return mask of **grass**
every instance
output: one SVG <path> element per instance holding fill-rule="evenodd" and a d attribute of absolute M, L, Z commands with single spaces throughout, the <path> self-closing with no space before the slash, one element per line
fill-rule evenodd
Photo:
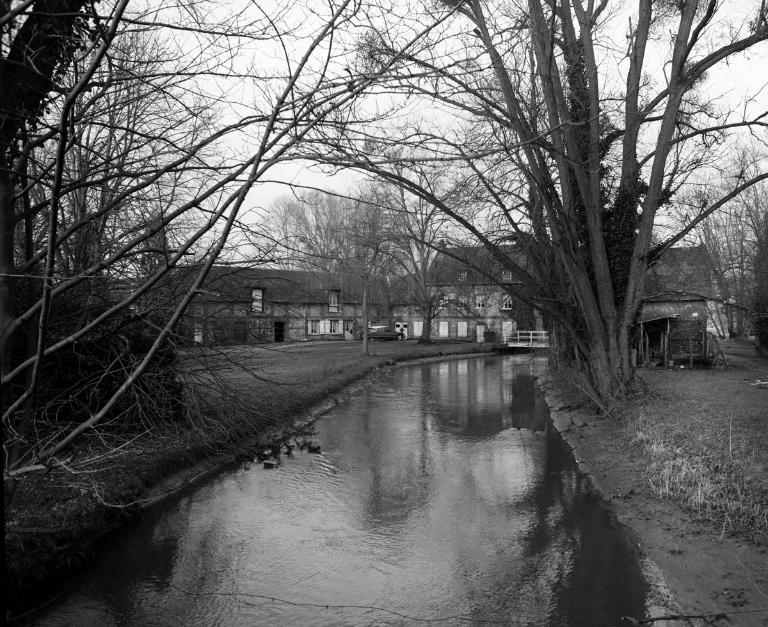
<path fill-rule="evenodd" d="M 748 419 L 733 413 L 726 413 L 713 419 L 701 413 L 701 408 L 692 408 L 668 399 L 657 399 L 642 407 L 634 407 L 625 411 L 623 417 L 629 441 L 640 449 L 647 458 L 646 475 L 651 490 L 657 497 L 678 503 L 702 521 L 720 530 L 721 535 L 727 534 L 746 539 L 768 538 L 768 489 L 765 483 L 767 442 L 764 434 L 753 430 Z"/>

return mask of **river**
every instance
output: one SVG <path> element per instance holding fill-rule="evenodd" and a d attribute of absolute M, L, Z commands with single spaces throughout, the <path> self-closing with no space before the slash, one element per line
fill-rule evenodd
<path fill-rule="evenodd" d="M 616 624 L 622 615 L 643 616 L 644 584 L 630 543 L 589 493 L 587 483 L 549 423 L 547 407 L 533 386 L 538 362 L 526 356 L 483 356 L 407 365 L 386 370 L 319 419 L 316 438 L 323 448 L 320 454 L 298 451 L 273 471 L 254 464 L 230 469 L 176 499 L 154 509 L 85 575 L 72 581 L 64 594 L 33 621 L 41 625 L 342 625 L 461 624 Z"/>

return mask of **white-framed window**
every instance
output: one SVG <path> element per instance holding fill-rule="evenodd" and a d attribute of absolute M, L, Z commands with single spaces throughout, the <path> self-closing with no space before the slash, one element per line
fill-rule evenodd
<path fill-rule="evenodd" d="M 485 295 L 481 294 L 477 294 L 475 298 L 475 305 L 476 309 L 484 309 L 486 305 L 486 300 Z"/>
<path fill-rule="evenodd" d="M 458 280 L 461 281 L 466 281 L 468 277 L 468 272 L 465 270 L 463 270 L 458 272 Z"/>
<path fill-rule="evenodd" d="M 320 327 L 320 320 L 308 320 L 308 334 L 318 334 L 321 332 Z"/>
<path fill-rule="evenodd" d="M 502 295 L 501 304 L 501 310 L 512 310 L 512 298 L 510 294 L 506 293 Z"/>
<path fill-rule="evenodd" d="M 339 291 L 331 290 L 328 294 L 329 300 L 328 311 L 334 313 L 338 313 L 340 306 L 340 295 Z"/>
<path fill-rule="evenodd" d="M 337 319 L 332 319 L 330 320 L 329 321 L 329 333 L 332 334 L 336 334 L 340 333 L 340 323 L 341 321 Z"/>
<path fill-rule="evenodd" d="M 354 320 L 344 320 L 343 325 L 344 331 L 347 332 L 352 332 L 354 328 L 355 322 Z"/>
<path fill-rule="evenodd" d="M 264 311 L 264 305 L 263 300 L 264 292 L 263 288 L 251 288 L 251 308 L 252 312 L 256 312 L 260 313 Z"/>
<path fill-rule="evenodd" d="M 505 281 L 510 281 L 513 279 L 512 272 L 511 270 L 503 270 L 502 275 L 502 280 Z"/>

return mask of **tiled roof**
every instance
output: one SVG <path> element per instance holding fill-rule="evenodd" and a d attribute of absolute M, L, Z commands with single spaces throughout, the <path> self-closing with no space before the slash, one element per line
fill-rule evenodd
<path fill-rule="evenodd" d="M 460 247 L 453 247 L 438 255 L 435 264 L 434 283 L 441 285 L 457 285 L 463 283 L 474 285 L 491 285 L 503 280 L 504 269 L 501 263 L 483 246 L 464 246 Z M 499 246 L 505 254 L 511 257 L 518 266 L 525 267 L 526 257 L 518 248 L 509 245 Z"/>
<path fill-rule="evenodd" d="M 263 288 L 265 301 L 290 304 L 328 303 L 328 291 L 340 290 L 342 302 L 359 302 L 362 294 L 362 281 L 357 275 L 345 273 L 314 272 L 299 270 L 289 270 L 273 268 L 252 268 L 220 265 L 212 267 L 198 297 L 199 301 L 233 302 L 250 302 L 252 288 Z M 369 297 L 372 303 L 382 299 L 384 293 L 378 285 L 369 286 Z M 194 276 L 194 268 L 186 268 L 181 271 L 190 276 Z"/>

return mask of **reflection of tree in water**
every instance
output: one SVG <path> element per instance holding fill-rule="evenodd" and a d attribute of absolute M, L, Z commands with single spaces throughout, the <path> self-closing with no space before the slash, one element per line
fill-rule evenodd
<path fill-rule="evenodd" d="M 388 394 L 380 400 L 387 405 L 368 403 L 361 416 L 365 431 L 372 436 L 366 440 L 366 450 L 363 455 L 370 461 L 370 481 L 364 501 L 365 520 L 372 527 L 403 525 L 412 513 L 420 511 L 430 502 L 433 461 L 430 438 L 432 416 L 429 409 L 428 396 L 424 391 L 428 388 L 429 372 L 415 378 L 413 373 L 420 373 L 423 369 L 414 368 L 407 371 L 408 377 L 403 374 L 397 380 L 409 390 L 416 388 L 416 393 L 406 393 L 399 403 Z"/>
<path fill-rule="evenodd" d="M 522 612 L 517 600 L 530 604 L 530 599 L 546 595 L 553 623 L 573 619 L 612 620 L 642 605 L 642 591 L 629 596 L 625 590 L 639 589 L 637 574 L 627 567 L 632 558 L 620 552 L 620 537 L 606 526 L 605 515 L 596 504 L 584 500 L 588 487 L 560 442 L 544 434 L 545 440 L 535 445 L 542 471 L 521 499 L 509 504 L 509 518 L 529 517 L 530 525 L 521 536 L 521 559 L 510 561 L 508 550 L 500 551 L 498 557 L 473 555 L 460 542 L 458 559 L 469 573 L 474 565 L 492 575 L 492 581 L 515 581 L 517 594 L 498 595 L 498 612 Z M 485 390 L 481 392 L 476 370 L 467 364 L 465 372 L 455 363 L 443 366 L 443 373 L 428 367 L 413 370 L 403 384 L 420 391 L 409 398 L 412 412 L 417 413 L 418 431 L 407 441 L 377 434 L 371 454 L 371 489 L 366 502 L 366 515 L 372 524 L 403 524 L 414 511 L 421 511 L 434 497 L 431 476 L 441 438 L 430 438 L 430 430 L 475 436 L 480 433 L 495 433 L 502 429 L 499 419 L 506 408 L 513 424 L 533 431 L 548 430 L 548 413 L 542 398 L 533 390 L 534 380 L 528 373 L 485 365 L 482 375 Z M 458 475 L 457 491 L 477 496 L 481 491 L 470 463 Z M 466 598 L 478 597 L 476 618 L 489 615 L 489 602 L 481 587 L 475 588 L 467 581 Z M 499 503 L 478 501 L 474 505 L 479 518 L 498 521 Z M 504 409 L 504 389 L 511 391 L 511 402 Z M 541 616 L 541 606 L 530 608 L 529 616 Z M 390 440 L 405 448 L 398 453 L 391 450 Z M 503 535 L 489 531 L 489 536 L 504 543 Z M 386 425 L 394 428 L 391 418 Z"/>
<path fill-rule="evenodd" d="M 505 409 L 509 417 L 507 426 L 536 431 L 545 431 L 549 423 L 547 408 L 542 396 L 536 389 L 534 376 L 520 372 L 514 375 L 506 385 L 509 392 L 509 399 Z"/>
<path fill-rule="evenodd" d="M 553 624 L 569 624 L 580 621 L 614 621 L 625 615 L 640 615 L 644 608 L 644 588 L 637 561 L 633 555 L 629 543 L 620 531 L 612 526 L 606 511 L 592 498 L 589 480 L 576 469 L 569 453 L 557 436 L 547 438 L 547 445 L 543 450 L 543 471 L 540 481 L 533 484 L 521 505 L 532 509 L 532 524 L 523 537 L 526 571 L 522 580 L 545 579 L 548 587 L 555 592 L 549 620 Z M 552 564 L 553 555 L 561 557 L 559 564 Z"/>

